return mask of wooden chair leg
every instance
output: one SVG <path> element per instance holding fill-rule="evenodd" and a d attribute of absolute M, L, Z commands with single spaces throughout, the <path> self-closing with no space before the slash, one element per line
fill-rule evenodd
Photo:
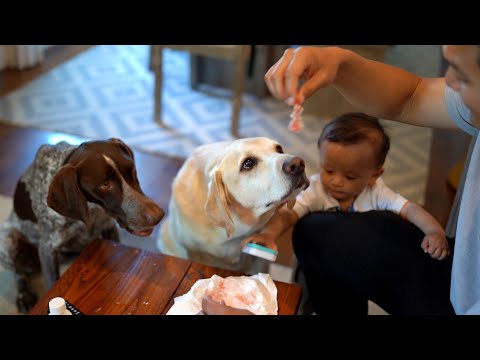
<path fill-rule="evenodd" d="M 190 70 L 190 86 L 192 90 L 198 90 L 200 80 L 199 75 L 199 68 L 201 64 L 201 60 L 199 55 L 189 54 Z"/>
<path fill-rule="evenodd" d="M 232 111 L 231 134 L 234 137 L 239 137 L 239 132 L 238 132 L 240 112 L 242 104 L 242 96 L 245 85 L 246 71 L 246 65 L 242 55 L 239 58 L 235 60 L 234 71 L 234 76 L 232 94 Z"/>
<path fill-rule="evenodd" d="M 158 45 L 152 45 L 150 51 L 150 69 L 154 74 L 154 120 L 158 125 L 162 127 L 166 127 L 165 123 L 162 120 L 162 92 L 163 70 L 163 56 L 162 47 Z"/>
<path fill-rule="evenodd" d="M 162 120 L 162 115 L 161 117 L 162 111 L 162 71 L 160 67 L 160 70 L 155 72 L 154 96 L 154 121 L 160 125 L 160 126 L 164 127 L 165 125 Z"/>
<path fill-rule="evenodd" d="M 215 53 L 210 54 L 213 58 L 219 56 L 234 60 L 234 77 L 232 87 L 232 109 L 231 132 L 232 136 L 239 137 L 239 131 L 238 133 L 240 112 L 242 104 L 242 97 L 246 82 L 246 71 L 247 65 L 246 61 L 250 51 L 250 46 L 239 46 L 235 54 Z M 150 49 L 150 70 L 155 74 L 154 89 L 154 119 L 156 123 L 163 127 L 168 127 L 162 120 L 162 78 L 163 74 L 162 67 L 162 51 L 164 47 L 170 47 L 167 45 L 152 45 Z M 198 54 L 205 54 L 201 51 L 198 51 L 194 45 L 190 57 L 190 64 L 191 76 L 190 81 L 193 89 L 197 88 L 198 82 L 198 78 L 200 75 L 198 72 L 198 61 L 200 61 Z M 189 51 L 187 46 L 180 46 L 181 49 Z"/>

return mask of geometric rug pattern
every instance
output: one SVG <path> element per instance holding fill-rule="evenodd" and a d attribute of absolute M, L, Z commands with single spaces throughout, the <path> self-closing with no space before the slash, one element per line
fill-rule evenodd
<path fill-rule="evenodd" d="M 168 49 L 164 50 L 163 118 L 169 129 L 161 128 L 153 120 L 153 76 L 148 67 L 149 45 L 100 45 L 92 48 L 61 65 L 23 87 L 0 99 L 0 117 L 12 123 L 85 136 L 96 139 L 112 137 L 118 137 L 134 148 L 185 158 L 199 145 L 211 142 L 233 139 L 230 134 L 231 104 L 229 97 L 230 89 L 210 88 L 208 92 L 191 90 L 189 83 L 189 54 Z M 244 93 L 240 118 L 240 137 L 267 136 L 279 141 L 287 152 L 301 156 L 306 161 L 308 174 L 315 172 L 317 159 L 316 142 L 321 130 L 328 119 L 304 115 L 305 129 L 299 134 L 289 132 L 287 128 L 291 107 L 272 97 L 260 98 Z M 392 138 L 392 146 L 387 161 L 384 179 L 389 186 L 411 200 L 423 204 L 431 135 L 431 130 L 388 121 L 384 122 Z M 219 96 L 211 96 L 212 91 Z"/>

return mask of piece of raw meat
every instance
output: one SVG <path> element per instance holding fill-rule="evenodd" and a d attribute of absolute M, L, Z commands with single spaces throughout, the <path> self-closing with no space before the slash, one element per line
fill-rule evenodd
<path fill-rule="evenodd" d="M 278 315 L 277 289 L 275 283 L 269 274 L 260 273 L 252 276 L 231 276 L 224 278 L 214 274 L 211 278 L 197 280 L 191 288 L 186 294 L 179 296 L 174 299 L 174 303 L 167 313 L 167 315 L 193 315 L 202 314 L 202 299 L 206 296 L 210 296 L 213 300 L 238 309 L 245 309 L 257 315 Z"/>
<path fill-rule="evenodd" d="M 213 300 L 221 303 L 223 301 L 228 306 L 241 309 L 248 309 L 249 306 L 255 306 L 264 302 L 264 298 L 253 282 L 245 281 L 239 281 L 238 278 L 228 277 L 219 281 L 214 288 L 207 289 L 204 295 L 209 295 Z"/>
<path fill-rule="evenodd" d="M 303 129 L 304 125 L 302 118 L 302 114 L 304 109 L 303 105 L 298 104 L 294 104 L 293 110 L 290 116 L 291 120 L 288 126 L 288 129 L 293 132 L 299 132 Z"/>

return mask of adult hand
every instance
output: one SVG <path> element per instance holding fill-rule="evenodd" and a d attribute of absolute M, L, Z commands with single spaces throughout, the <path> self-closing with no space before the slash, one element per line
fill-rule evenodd
<path fill-rule="evenodd" d="M 202 300 L 202 310 L 204 314 L 209 315 L 254 315 L 254 313 L 244 309 L 239 309 L 228 306 L 223 302 L 217 302 L 213 300 L 210 296 L 205 296 Z"/>
<path fill-rule="evenodd" d="M 264 77 L 266 84 L 273 96 L 285 101 L 290 105 L 301 104 L 318 89 L 328 86 L 335 80 L 340 66 L 344 58 L 343 54 L 343 50 L 337 47 L 302 47 L 287 49 L 284 54 L 267 72 Z M 299 87 L 299 80 L 304 80 L 304 83 Z"/>

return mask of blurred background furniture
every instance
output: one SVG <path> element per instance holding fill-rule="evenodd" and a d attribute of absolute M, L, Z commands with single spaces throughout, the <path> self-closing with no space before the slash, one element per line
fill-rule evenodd
<path fill-rule="evenodd" d="M 240 112 L 242 100 L 242 95 L 245 87 L 246 77 L 246 72 L 251 50 L 251 45 L 151 45 L 150 54 L 150 70 L 155 74 L 154 93 L 154 119 L 160 126 L 164 127 L 165 125 L 162 119 L 162 52 L 164 48 L 182 51 L 186 51 L 194 55 L 225 60 L 229 60 L 233 64 L 232 103 L 232 112 L 231 133 L 234 137 L 238 137 L 238 129 Z M 191 78 L 191 84 L 195 89 L 195 77 L 198 72 L 192 71 Z"/>
<path fill-rule="evenodd" d="M 291 45 L 251 45 L 251 49 L 248 61 L 248 68 L 245 77 L 245 87 L 244 92 L 255 96 L 258 98 L 263 98 L 271 95 L 264 81 L 264 76 L 270 67 L 278 61 L 285 51 Z M 207 57 L 200 55 L 191 55 L 191 85 L 193 89 L 202 90 L 202 85 L 209 85 L 224 88 L 231 88 L 233 81 L 232 75 L 234 72 L 232 67 L 233 63 L 217 58 Z"/>

